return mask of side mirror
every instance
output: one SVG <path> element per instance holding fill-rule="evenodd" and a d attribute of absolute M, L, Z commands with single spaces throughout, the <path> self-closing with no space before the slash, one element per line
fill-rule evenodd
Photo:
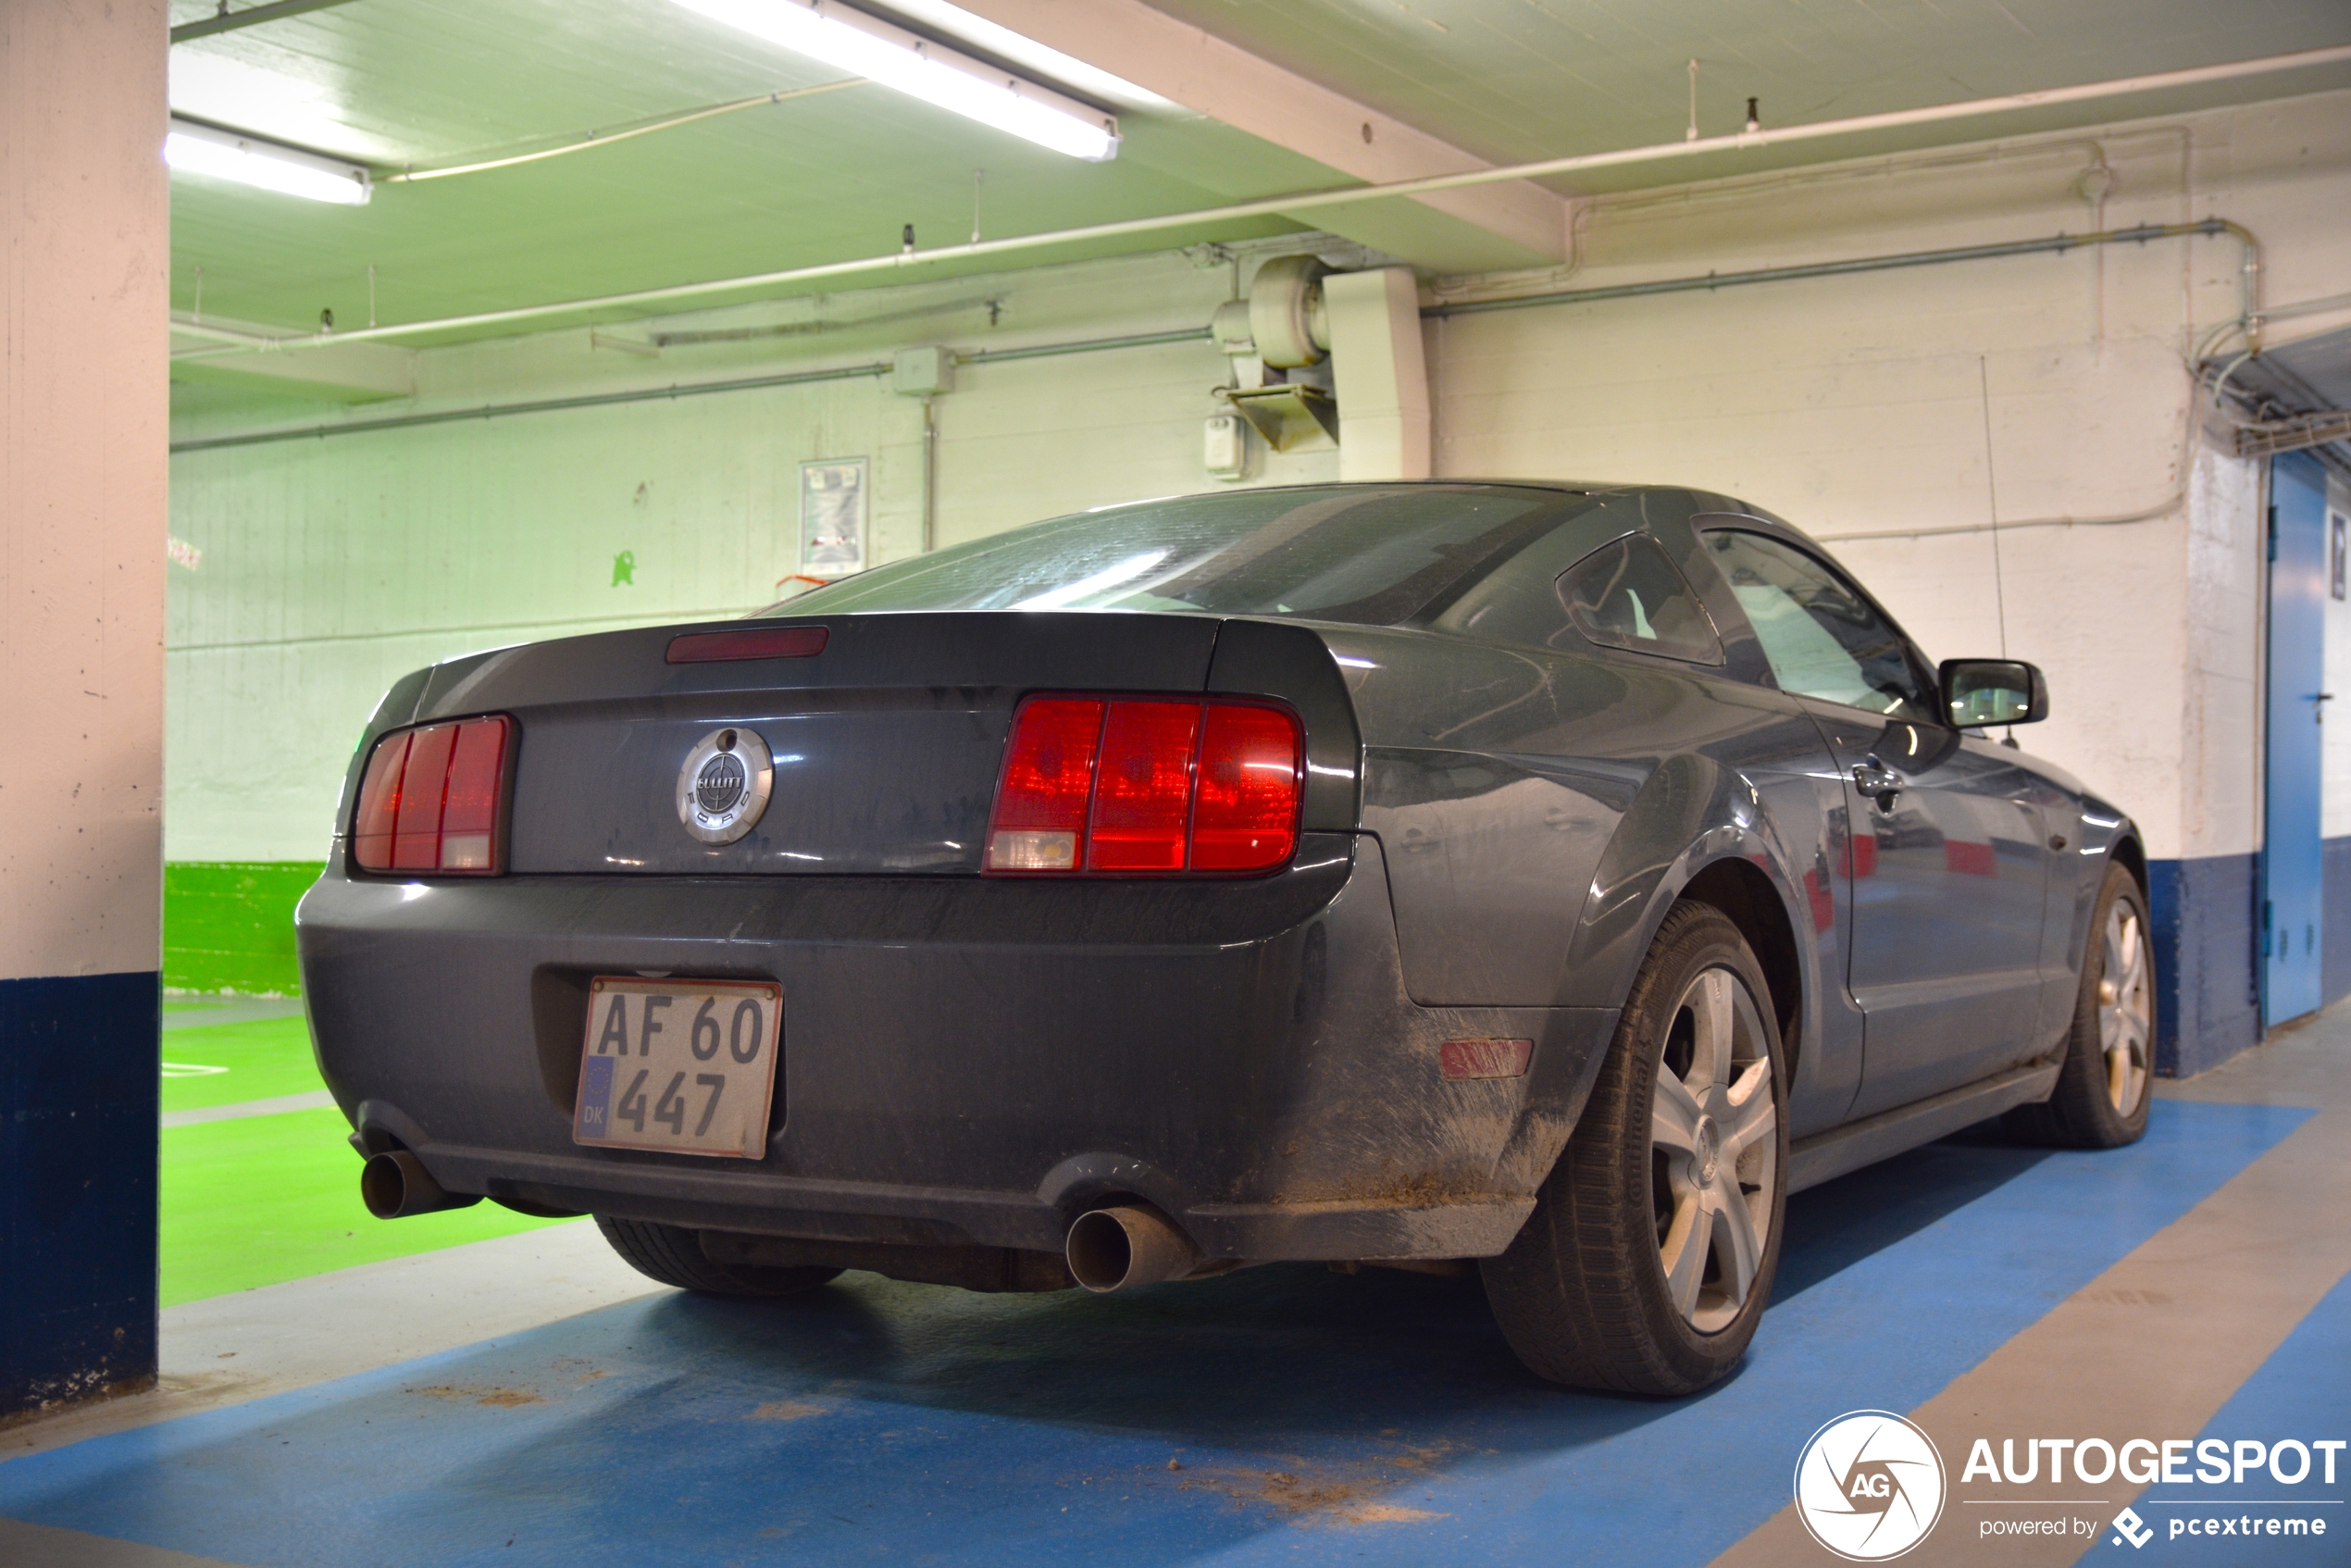
<path fill-rule="evenodd" d="M 1950 723 L 1959 728 L 2029 723 L 2045 719 L 2048 714 L 2048 692 L 2045 676 L 2037 666 L 2021 661 L 1994 660 L 1945 660 L 1938 667 L 1939 692 Z"/>

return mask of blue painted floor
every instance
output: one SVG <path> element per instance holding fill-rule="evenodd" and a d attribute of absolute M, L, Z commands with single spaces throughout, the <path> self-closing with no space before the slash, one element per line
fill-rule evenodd
<path fill-rule="evenodd" d="M 2169 1546 L 2233 1554 L 2271 1568 L 2341 1568 L 2351 1562 L 2351 1504 L 2313 1502 L 2313 1499 L 2341 1500 L 2351 1494 L 2351 1450 L 2335 1454 L 2334 1485 L 2327 1487 L 2323 1456 L 2314 1456 L 2302 1482 L 2287 1487 L 2259 1469 L 2251 1473 L 2243 1495 L 2253 1502 L 2215 1505 L 2192 1487 L 2157 1487 L 2136 1506 Z M 2351 1276 L 2345 1277 L 2202 1430 L 2197 1438 L 2234 1442 L 2351 1437 Z M 2226 1517 L 2233 1512 L 2243 1526 L 2255 1519 L 2323 1516 L 2330 1521 L 2326 1537 L 2296 1538 L 2243 1536 L 2208 1540 L 2170 1535 L 2173 1519 Z M 2280 1461 L 2282 1474 L 2293 1476 L 2301 1467 L 2298 1454 Z"/>
<path fill-rule="evenodd" d="M 1776 1300 L 1742 1373 L 1705 1396 L 1670 1403 L 1602 1400 L 1550 1389 L 1524 1375 L 1491 1325 L 1475 1281 L 1281 1265 L 1120 1298 L 987 1297 L 855 1275 L 797 1302 L 728 1303 L 663 1294 L 378 1373 L 89 1441 L 0 1464 L 0 1514 L 254 1564 L 1089 1562 L 1704 1563 L 1785 1506 L 1794 1456 L 1822 1422 L 1854 1408 L 1911 1409 L 2200 1201 L 2311 1114 L 2295 1109 L 2164 1101 L 2143 1144 L 2106 1154 L 2049 1153 L 1961 1139 L 1931 1147 L 1794 1199 Z M 2238 1400 L 2344 1403 L 2351 1305 L 2340 1288 Z M 2295 1371 L 2315 1355 L 2332 1370 L 2316 1381 Z"/>

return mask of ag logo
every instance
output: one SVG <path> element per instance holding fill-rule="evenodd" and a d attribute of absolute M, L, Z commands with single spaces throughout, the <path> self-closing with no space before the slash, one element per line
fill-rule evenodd
<path fill-rule="evenodd" d="M 687 832 L 705 843 L 728 844 L 747 835 L 757 823 L 769 798 L 773 780 L 772 757 L 762 738 L 749 729 L 729 727 L 710 733 L 690 751 L 678 776 L 677 808 Z"/>
<path fill-rule="evenodd" d="M 1833 1554 L 1855 1562 L 1878 1562 L 1901 1556 L 1927 1536 L 1938 1520 L 1946 1500 L 1946 1478 L 1939 1454 L 1922 1429 L 1889 1412 L 1861 1411 L 1840 1416 L 1813 1434 L 1797 1462 L 1794 1489 L 1797 1513 L 1813 1537 Z"/>

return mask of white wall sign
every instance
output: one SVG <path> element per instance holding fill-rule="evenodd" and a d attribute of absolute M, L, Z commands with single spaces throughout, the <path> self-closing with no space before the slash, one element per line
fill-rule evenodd
<path fill-rule="evenodd" d="M 803 575 L 830 579 L 864 570 L 867 563 L 867 459 L 858 458 L 808 462 L 800 465 L 800 570 Z"/>

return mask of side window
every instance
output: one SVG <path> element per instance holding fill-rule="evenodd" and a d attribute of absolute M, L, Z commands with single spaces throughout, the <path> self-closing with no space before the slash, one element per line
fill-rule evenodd
<path fill-rule="evenodd" d="M 1702 664 L 1721 664 L 1723 654 L 1715 628 L 1689 585 L 1657 544 L 1643 535 L 1631 535 L 1601 547 L 1559 576 L 1558 593 L 1577 630 L 1594 643 Z"/>
<path fill-rule="evenodd" d="M 1748 619 L 1782 690 L 1913 722 L 1940 723 L 1932 681 L 1917 667 L 1900 633 L 1845 579 L 1811 555 L 1759 534 L 1728 529 L 1705 534 L 1706 544 Z"/>

